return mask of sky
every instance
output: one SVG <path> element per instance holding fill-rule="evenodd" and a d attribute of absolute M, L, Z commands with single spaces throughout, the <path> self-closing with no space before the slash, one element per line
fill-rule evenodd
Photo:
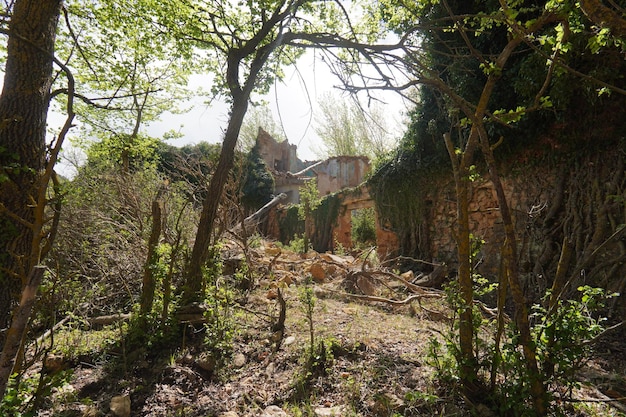
<path fill-rule="evenodd" d="M 275 121 L 283 127 L 286 137 L 289 142 L 298 146 L 298 157 L 303 160 L 316 160 L 315 148 L 320 140 L 314 130 L 315 116 L 318 112 L 318 100 L 327 92 L 331 92 L 340 99 L 350 100 L 345 94 L 335 87 L 340 84 L 323 62 L 311 52 L 307 52 L 298 62 L 297 68 L 292 67 L 286 68 L 284 81 L 276 83 L 264 99 L 270 108 Z M 214 103 L 210 106 L 206 105 L 200 97 L 191 101 L 192 109 L 184 114 L 164 114 L 160 122 L 152 123 L 146 132 L 157 137 L 167 131 L 173 129 L 178 131 L 184 136 L 180 139 L 167 142 L 177 146 L 203 141 L 220 142 L 227 125 L 229 107 L 224 103 Z M 385 114 L 389 117 L 388 124 L 395 129 L 394 136 L 401 136 L 403 129 L 403 115 L 406 111 L 406 106 L 399 94 L 389 92 L 379 96 L 385 103 Z M 210 85 L 202 85 L 210 78 L 200 75 L 194 75 L 190 81 L 190 87 L 201 86 L 206 90 L 210 89 Z"/>
<path fill-rule="evenodd" d="M 346 94 L 338 89 L 339 81 L 313 52 L 309 51 L 300 58 L 296 67 L 286 67 L 284 80 L 275 84 L 263 99 L 271 109 L 273 117 L 277 124 L 283 127 L 287 141 L 298 146 L 297 153 L 301 160 L 318 160 L 315 150 L 320 148 L 320 140 L 315 131 L 315 116 L 318 112 L 318 101 L 325 93 L 332 92 L 337 99 L 351 100 Z M 205 103 L 207 99 L 200 96 L 191 100 L 185 105 L 189 110 L 182 114 L 164 113 L 160 120 L 147 126 L 144 132 L 155 137 L 162 137 L 164 133 L 173 130 L 181 134 L 181 138 L 167 141 L 170 145 L 179 146 L 206 141 L 212 143 L 220 143 L 228 122 L 229 106 L 223 102 L 214 102 L 209 105 Z M 393 129 L 391 135 L 396 138 L 400 138 L 404 130 L 404 116 L 408 106 L 396 92 L 379 93 L 378 97 L 384 104 L 384 113 L 387 118 L 387 125 Z M 71 177 L 76 172 L 69 160 L 80 160 L 80 156 L 67 140 L 57 171 L 63 175 Z M 205 92 L 210 90 L 210 76 L 197 74 L 191 77 L 189 86 L 193 90 L 202 88 Z M 49 123 L 53 130 L 64 121 L 63 114 L 50 114 Z"/>

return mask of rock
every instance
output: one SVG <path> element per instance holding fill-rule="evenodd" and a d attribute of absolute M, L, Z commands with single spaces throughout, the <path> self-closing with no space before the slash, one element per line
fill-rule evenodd
<path fill-rule="evenodd" d="M 97 407 L 96 407 L 92 405 L 84 405 L 80 407 L 80 416 L 83 417 L 97 417 L 101 415 L 101 414 Z"/>
<path fill-rule="evenodd" d="M 329 253 L 323 253 L 325 254 L 320 254 L 320 257 L 325 260 L 329 262 L 333 262 L 343 266 L 345 266 L 349 264 L 354 262 L 354 257 L 350 256 L 346 256 L 344 257 L 336 255 Z"/>
<path fill-rule="evenodd" d="M 50 354 L 45 357 L 44 362 L 44 366 L 47 371 L 51 373 L 57 372 L 63 369 L 66 365 L 65 359 L 63 355 L 54 354 Z"/>
<path fill-rule="evenodd" d="M 411 282 L 414 278 L 414 272 L 411 270 L 409 270 L 399 275 L 406 281 Z"/>
<path fill-rule="evenodd" d="M 476 411 L 480 417 L 495 417 L 496 415 L 490 408 L 485 405 L 481 403 L 476 406 Z"/>
<path fill-rule="evenodd" d="M 216 360 L 212 355 L 208 354 L 202 354 L 199 358 L 195 360 L 195 364 L 199 367 L 205 371 L 209 372 L 213 372 L 215 370 L 216 364 Z"/>
<path fill-rule="evenodd" d="M 274 405 L 270 405 L 264 410 L 260 417 L 289 417 L 287 413 L 279 407 Z"/>
<path fill-rule="evenodd" d="M 316 298 L 321 299 L 328 298 L 330 294 L 329 295 L 329 291 L 323 288 L 318 286 L 314 286 L 313 291 Z"/>
<path fill-rule="evenodd" d="M 240 368 L 244 366 L 246 364 L 247 360 L 245 356 L 241 353 L 236 353 L 233 359 L 233 364 L 236 368 Z"/>
<path fill-rule="evenodd" d="M 131 403 L 129 395 L 122 395 L 120 396 L 114 396 L 111 400 L 110 405 L 110 409 L 113 414 L 118 417 L 131 417 Z"/>
<path fill-rule="evenodd" d="M 224 413 L 223 413 L 218 416 L 219 417 L 239 417 L 237 413 L 233 411 L 229 411 Z"/>
<path fill-rule="evenodd" d="M 314 409 L 314 415 L 317 417 L 335 417 L 335 416 L 339 417 L 344 415 L 344 411 L 343 407 L 337 406 L 333 407 L 319 407 Z"/>
<path fill-rule="evenodd" d="M 176 316 L 180 322 L 200 323 L 205 321 L 204 314 L 208 309 L 207 304 L 195 302 L 181 307 L 176 311 Z"/>
<path fill-rule="evenodd" d="M 323 266 L 319 263 L 314 263 L 310 266 L 309 271 L 314 281 L 318 283 L 322 283 L 325 281 L 326 277 L 326 272 Z"/>
<path fill-rule="evenodd" d="M 264 372 L 267 377 L 271 377 L 274 373 L 276 368 L 276 365 L 272 362 L 268 364 Z"/>
<path fill-rule="evenodd" d="M 283 344 L 284 346 L 288 346 L 294 343 L 295 341 L 295 337 L 293 336 L 289 336 L 284 340 Z"/>
<path fill-rule="evenodd" d="M 370 296 L 372 296 L 376 294 L 376 289 L 372 283 L 368 278 L 361 276 L 360 275 L 357 279 L 356 283 L 359 290 L 364 294 Z"/>
<path fill-rule="evenodd" d="M 289 286 L 294 283 L 294 279 L 292 275 L 288 274 L 287 274 L 280 279 L 280 282 L 286 284 L 284 285 Z"/>
<path fill-rule="evenodd" d="M 239 270 L 240 270 L 243 264 L 244 260 L 242 257 L 235 257 L 231 258 L 225 259 L 222 262 L 223 266 L 222 273 L 224 275 L 233 275 Z"/>
<path fill-rule="evenodd" d="M 208 309 L 208 307 L 206 304 L 197 302 L 193 302 L 191 303 L 181 307 L 175 312 L 178 314 L 201 314 L 205 313 Z"/>
<path fill-rule="evenodd" d="M 275 256 L 281 253 L 281 249 L 275 246 L 266 246 L 265 249 L 265 254 L 266 254 L 270 256 Z"/>

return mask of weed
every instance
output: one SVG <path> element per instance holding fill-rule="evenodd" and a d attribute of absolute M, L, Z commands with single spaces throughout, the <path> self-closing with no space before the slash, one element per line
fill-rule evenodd
<path fill-rule="evenodd" d="M 41 372 L 34 373 L 27 376 L 15 374 L 10 378 L 5 394 L 0 403 L 0 415 L 5 416 L 24 417 L 28 417 L 37 415 L 37 410 L 41 408 L 45 400 L 49 398 L 54 390 L 57 390 L 67 384 L 73 373 L 68 370 L 53 373 Z"/>

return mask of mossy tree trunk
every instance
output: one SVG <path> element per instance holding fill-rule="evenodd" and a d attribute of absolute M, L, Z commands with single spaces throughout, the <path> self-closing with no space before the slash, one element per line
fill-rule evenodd
<path fill-rule="evenodd" d="M 142 288 L 140 303 L 140 314 L 143 326 L 145 327 L 147 316 L 151 313 L 154 301 L 157 279 L 155 272 L 159 258 L 157 250 L 162 229 L 163 221 L 163 205 L 162 194 L 164 190 L 162 187 L 153 201 L 151 210 L 152 214 L 152 224 L 151 231 L 148 242 L 148 253 L 143 275 Z"/>
<path fill-rule="evenodd" d="M 45 190 L 50 175 L 43 175 L 46 164 L 46 124 L 52 79 L 54 45 L 56 31 L 62 0 L 18 0 L 14 3 L 8 35 L 7 55 L 3 90 L 0 100 L 0 337 L 3 348 L 0 358 L 0 397 L 4 396 L 9 377 L 14 367 L 39 284 L 45 271 L 40 265 L 45 251 L 42 246 L 50 243 L 49 236 L 43 234 L 45 195 L 41 190 Z"/>

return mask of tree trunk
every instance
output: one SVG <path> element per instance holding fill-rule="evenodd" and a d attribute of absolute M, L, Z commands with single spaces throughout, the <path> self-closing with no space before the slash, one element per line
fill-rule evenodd
<path fill-rule="evenodd" d="M 532 399 L 534 411 L 537 416 L 543 416 L 547 414 L 548 397 L 543 376 L 539 369 L 535 345 L 531 331 L 528 308 L 519 276 L 518 253 L 515 226 L 501 180 L 485 127 L 481 123 L 479 127 L 482 153 L 485 158 L 493 185 L 495 190 L 504 227 L 506 239 L 503 246 L 503 259 L 508 279 L 508 284 L 515 306 L 515 321 L 525 361 L 525 365 L 529 375 L 530 392 Z"/>
<path fill-rule="evenodd" d="M 164 190 L 161 188 L 152 203 L 152 224 L 150 236 L 148 242 L 148 254 L 144 270 L 140 303 L 140 319 L 143 327 L 146 323 L 146 319 L 152 310 L 156 286 L 156 280 L 154 272 L 155 266 L 158 260 L 157 248 L 161 234 L 162 228 L 162 209 L 163 203 L 161 195 Z"/>
<path fill-rule="evenodd" d="M 203 207 L 191 256 L 187 269 L 187 278 L 183 296 L 183 305 L 203 298 L 203 268 L 207 260 L 210 241 L 214 223 L 224 187 L 234 164 L 234 153 L 241 126 L 248 107 L 248 95 L 244 97 L 234 98 L 229 123 L 225 135 L 218 164 L 210 182 L 209 191 L 203 202 Z"/>
<path fill-rule="evenodd" d="M 601 27 L 608 27 L 614 35 L 618 37 L 626 35 L 626 20 L 618 9 L 613 9 L 604 5 L 600 0 L 580 0 L 580 7 L 583 12 L 591 22 Z"/>
<path fill-rule="evenodd" d="M 469 167 L 473 160 L 475 135 L 470 135 L 466 149 L 462 154 L 460 160 L 453 145 L 450 134 L 446 133 L 444 139 L 452 164 L 455 183 L 457 214 L 456 240 L 458 253 L 458 275 L 459 289 L 462 306 L 459 315 L 459 345 L 460 355 L 459 362 L 460 379 L 465 391 L 466 395 L 472 397 L 478 394 L 479 389 L 477 385 L 477 361 L 473 351 L 474 334 L 473 317 L 473 286 L 470 261 L 471 253 L 469 218 Z"/>
<path fill-rule="evenodd" d="M 39 265 L 41 261 L 39 247 L 43 237 L 36 226 L 42 222 L 43 213 L 34 211 L 39 199 L 38 195 L 40 188 L 48 186 L 40 181 L 46 161 L 46 122 L 50 96 L 55 35 L 62 0 L 17 0 L 14 5 L 9 31 L 6 66 L 3 91 L 0 97 L 0 339 L 3 349 L 0 359 L 0 396 L 4 395 L 8 379 L 15 364 L 15 360 L 43 272 Z M 20 304 L 12 318 L 10 313 L 19 300 Z M 10 322 L 12 329 L 7 329 Z"/>

